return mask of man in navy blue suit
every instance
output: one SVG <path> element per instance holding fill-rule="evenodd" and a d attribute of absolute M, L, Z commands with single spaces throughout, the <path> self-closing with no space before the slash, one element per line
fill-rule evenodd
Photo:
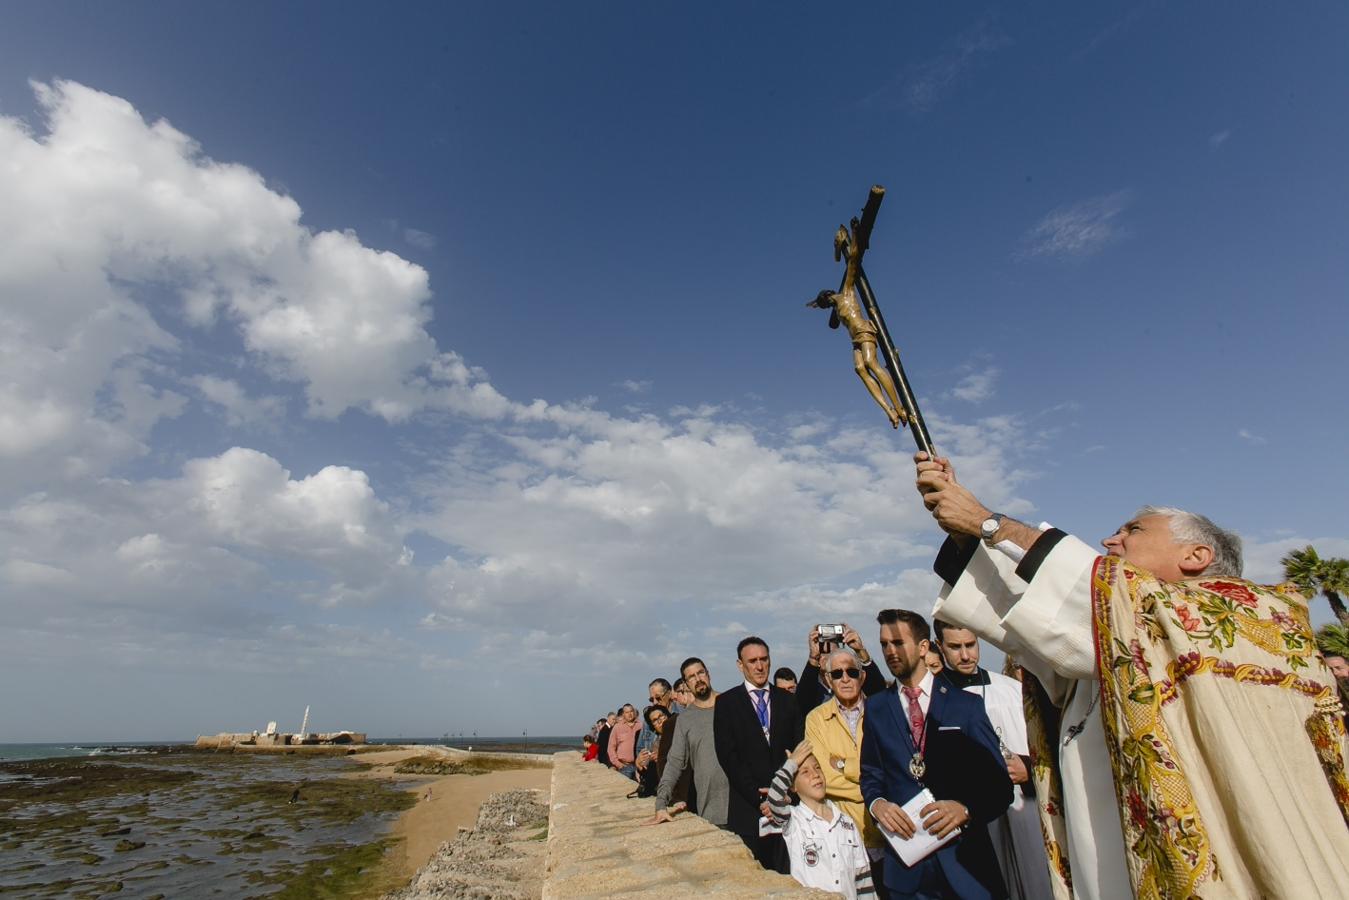
<path fill-rule="evenodd" d="M 996 900 L 1008 896 L 985 825 L 1005 813 L 1012 800 L 1012 787 L 996 736 L 979 698 L 954 686 L 943 676 L 934 676 L 924 664 L 930 633 L 925 618 L 909 610 L 883 610 L 878 616 L 881 649 L 897 686 L 867 698 L 861 756 L 861 789 L 868 808 L 879 825 L 906 838 L 919 826 L 900 808 L 926 786 L 936 800 L 920 810 L 921 826 L 941 838 L 960 827 L 960 836 L 910 867 L 888 846 L 882 874 L 885 889 L 893 900 L 952 898 L 967 900 Z"/>

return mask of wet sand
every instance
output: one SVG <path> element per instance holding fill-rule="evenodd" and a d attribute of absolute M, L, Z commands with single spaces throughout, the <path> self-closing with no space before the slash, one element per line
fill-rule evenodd
<path fill-rule="evenodd" d="M 538 767 L 492 771 L 476 775 L 417 776 L 397 774 L 392 768 L 400 762 L 419 756 L 444 755 L 435 747 L 415 746 L 360 754 L 359 762 L 373 765 L 372 769 L 350 774 L 355 778 L 374 778 L 399 782 L 418 797 L 417 805 L 401 813 L 391 832 L 392 838 L 401 838 L 385 858 L 387 881 L 403 884 L 410 880 L 431 858 L 442 843 L 456 838 L 460 827 L 471 827 L 475 823 L 480 805 L 492 794 L 517 789 L 549 789 L 551 780 L 551 757 L 541 756 Z M 464 754 L 456 754 L 453 758 L 463 760 Z"/>

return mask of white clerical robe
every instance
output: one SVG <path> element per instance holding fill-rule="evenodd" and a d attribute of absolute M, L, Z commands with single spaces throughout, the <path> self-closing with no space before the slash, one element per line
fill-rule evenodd
<path fill-rule="evenodd" d="M 1062 711 L 1059 745 L 1068 846 L 1074 897 L 1084 900 L 1133 900 L 1111 763 L 1099 714 L 1091 608 L 1091 562 L 1098 554 L 1084 543 L 1068 536 L 1045 561 L 1030 586 L 1015 575 L 1016 561 L 980 543 L 956 585 L 944 587 L 933 616 L 967 628 L 1012 656 L 1041 682 L 1053 703 Z M 1073 737 L 1068 732 L 1076 725 L 1080 730 Z"/>
<path fill-rule="evenodd" d="M 1013 785 L 1013 801 L 1006 814 L 989 825 L 988 831 L 1001 867 L 1011 900 L 1037 900 L 1053 896 L 1038 810 L 1035 801 L 1025 796 L 1026 784 Z M 968 685 L 965 690 L 980 696 L 1005 754 L 1027 757 L 1029 753 L 1021 682 L 999 673 L 987 672 L 991 683 Z"/>

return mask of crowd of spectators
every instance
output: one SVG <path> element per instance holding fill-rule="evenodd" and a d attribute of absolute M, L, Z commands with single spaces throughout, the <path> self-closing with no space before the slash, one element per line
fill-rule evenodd
<path fill-rule="evenodd" d="M 1102 542 L 1106 555 L 1051 525 L 1033 526 L 988 508 L 957 480 L 949 459 L 915 456 L 918 495 L 947 536 L 933 566 L 943 585 L 932 624 L 911 609 L 882 609 L 876 617 L 882 672 L 858 632 L 844 623 L 816 625 L 807 636 L 807 659 L 799 674 L 773 666 L 768 642 L 748 635 L 735 648 L 739 680 L 718 693 L 705 661 L 692 656 L 680 666 L 675 686 L 655 678 L 640 725 L 631 703 L 595 723 L 593 758 L 636 781 L 632 796 L 655 796 L 654 826 L 689 811 L 737 835 L 759 863 L 808 885 L 848 897 L 999 899 L 1003 898 L 1173 896 L 1347 896 L 1343 747 L 1349 694 L 1349 630 L 1332 624 L 1315 635 L 1317 661 L 1307 664 L 1312 633 L 1296 595 L 1241 579 L 1241 539 L 1202 516 L 1172 507 L 1145 506 Z M 1001 674 L 980 667 L 981 637 L 1014 657 Z M 1222 672 L 1208 679 L 1177 677 L 1182 670 Z M 1268 665 L 1286 658 L 1296 678 Z"/>
<path fill-rule="evenodd" d="M 694 656 L 683 661 L 672 681 L 658 676 L 648 684 L 648 704 L 640 712 L 629 702 L 599 719 L 584 740 L 587 757 L 633 780 L 629 796 L 654 798 L 653 826 L 691 812 L 738 836 L 762 866 L 794 876 L 799 882 L 850 897 L 905 896 L 908 892 L 887 893 L 884 876 L 888 844 L 864 789 L 863 746 L 866 700 L 907 679 L 932 691 L 961 690 L 948 676 L 972 683 L 929 637 L 926 620 L 906 610 L 884 610 L 878 617 L 882 652 L 889 671 L 883 671 L 859 633 L 845 623 L 812 627 L 806 637 L 806 658 L 799 672 L 772 664 L 768 644 L 750 635 L 737 646 L 735 684 L 724 691 L 715 691 L 707 663 Z M 970 809 L 1005 811 L 1007 787 L 981 776 L 969 778 L 969 786 L 989 794 L 990 802 L 937 799 L 939 808 L 922 813 L 935 830 L 956 833 L 978 827 L 982 840 L 974 849 L 989 849 L 982 822 L 969 823 Z M 917 826 L 897 807 L 886 819 L 912 833 Z M 1000 764 L 1003 782 L 1011 780 Z"/>

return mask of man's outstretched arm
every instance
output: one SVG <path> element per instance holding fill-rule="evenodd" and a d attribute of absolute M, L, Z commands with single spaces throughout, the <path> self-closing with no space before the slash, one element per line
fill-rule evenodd
<path fill-rule="evenodd" d="M 1056 703 L 1069 685 L 1056 683 L 1061 678 L 1072 680 L 1094 677 L 1095 670 L 1090 601 L 1091 571 L 1098 554 L 1084 543 L 1056 529 L 1034 527 L 1004 516 L 990 541 L 1005 549 L 1009 543 L 1021 557 L 1012 567 L 1013 556 L 981 545 L 981 525 L 994 514 L 957 480 L 948 459 L 931 460 L 922 452 L 916 454 L 917 486 L 924 503 L 951 538 L 938 559 L 938 573 L 952 587 L 938 604 L 938 616 L 954 606 L 969 619 L 997 611 L 998 621 L 962 622 L 1015 656 L 1040 679 Z M 965 610 L 974 594 L 986 595 L 991 604 Z M 964 573 L 975 557 L 983 561 L 973 582 Z"/>

